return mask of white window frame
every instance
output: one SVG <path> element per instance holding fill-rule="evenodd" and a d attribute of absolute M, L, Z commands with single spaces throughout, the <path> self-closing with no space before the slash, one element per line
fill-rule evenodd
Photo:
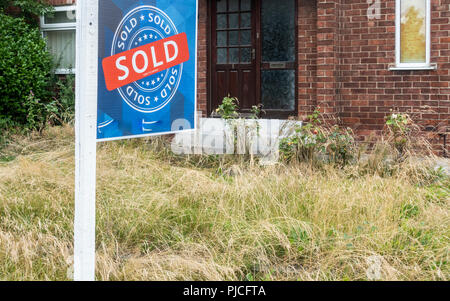
<path fill-rule="evenodd" d="M 426 37 L 426 61 L 423 63 L 401 63 L 401 0 L 396 0 L 396 25 L 395 32 L 396 30 L 395 43 L 395 50 L 396 62 L 394 66 L 390 67 L 390 70 L 435 70 L 438 66 L 435 64 L 431 64 L 430 60 L 431 48 L 431 0 L 426 0 L 426 27 L 425 31 Z"/>
<path fill-rule="evenodd" d="M 59 31 L 76 30 L 76 25 L 77 25 L 76 21 L 72 23 L 62 23 L 46 24 L 45 21 L 45 16 L 40 16 L 40 26 L 42 34 L 44 35 L 44 32 L 55 31 Z M 76 5 L 72 5 L 70 6 L 55 6 L 53 11 L 55 12 L 68 11 L 76 11 Z M 55 70 L 56 75 L 57 74 L 66 75 L 71 74 L 75 74 L 76 69 L 74 68 L 69 69 L 65 68 L 59 68 Z"/>

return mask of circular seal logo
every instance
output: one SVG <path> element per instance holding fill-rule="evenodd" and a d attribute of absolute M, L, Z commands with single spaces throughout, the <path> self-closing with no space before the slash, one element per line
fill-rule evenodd
<path fill-rule="evenodd" d="M 155 7 L 146 5 L 138 7 L 129 12 L 120 22 L 115 33 L 111 50 L 111 56 L 141 46 L 178 34 L 177 28 L 167 14 Z M 176 93 L 182 76 L 183 63 L 119 88 L 118 92 L 126 103 L 135 110 L 145 113 L 153 113 L 165 107 L 172 99 Z"/>

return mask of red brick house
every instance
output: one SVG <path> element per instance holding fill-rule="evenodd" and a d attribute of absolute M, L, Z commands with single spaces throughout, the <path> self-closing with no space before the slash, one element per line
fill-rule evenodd
<path fill-rule="evenodd" d="M 450 148 L 448 143 L 450 108 L 450 0 L 199 0 L 198 106 L 204 115 L 210 115 L 221 101 L 222 97 L 229 94 L 239 98 L 241 108 L 244 112 L 254 105 L 262 104 L 265 111 L 265 118 L 284 118 L 309 114 L 317 107 L 342 125 L 351 127 L 363 138 L 382 131 L 386 116 L 392 109 L 410 113 L 423 128 L 440 154 L 448 154 Z M 73 5 L 76 0 L 51 0 L 55 6 Z M 76 29 L 64 23 L 60 34 L 69 38 L 69 31 Z M 51 30 L 58 30 L 53 24 Z"/>

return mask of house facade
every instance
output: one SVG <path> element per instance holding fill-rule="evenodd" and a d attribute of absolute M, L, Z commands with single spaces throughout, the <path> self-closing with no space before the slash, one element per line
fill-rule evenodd
<path fill-rule="evenodd" d="M 198 71 L 198 109 L 206 116 L 213 114 L 223 97 L 229 95 L 237 97 L 242 112 L 250 111 L 254 105 L 262 105 L 264 118 L 285 118 L 306 116 L 318 107 L 330 120 L 353 129 L 362 141 L 373 134 L 380 134 L 385 124 L 385 116 L 392 111 L 408 112 L 421 127 L 434 146 L 437 153 L 445 156 L 450 150 L 448 137 L 450 126 L 450 0 L 199 0 Z M 75 32 L 74 21 L 67 12 L 74 11 L 75 0 L 50 0 L 59 12 L 65 12 L 65 16 L 58 21 L 58 14 L 51 20 L 42 19 L 42 28 L 55 54 L 62 54 L 60 73 L 73 73 L 75 44 Z"/>

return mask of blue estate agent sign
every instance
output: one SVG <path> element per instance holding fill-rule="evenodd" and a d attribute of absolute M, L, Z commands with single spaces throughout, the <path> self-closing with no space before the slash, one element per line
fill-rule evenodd
<path fill-rule="evenodd" d="M 174 1 L 170 0 L 101 0 L 99 4 L 99 61 L 98 84 L 98 117 L 97 140 L 102 141 L 171 133 L 195 129 L 196 92 L 197 22 L 197 0 Z"/>

